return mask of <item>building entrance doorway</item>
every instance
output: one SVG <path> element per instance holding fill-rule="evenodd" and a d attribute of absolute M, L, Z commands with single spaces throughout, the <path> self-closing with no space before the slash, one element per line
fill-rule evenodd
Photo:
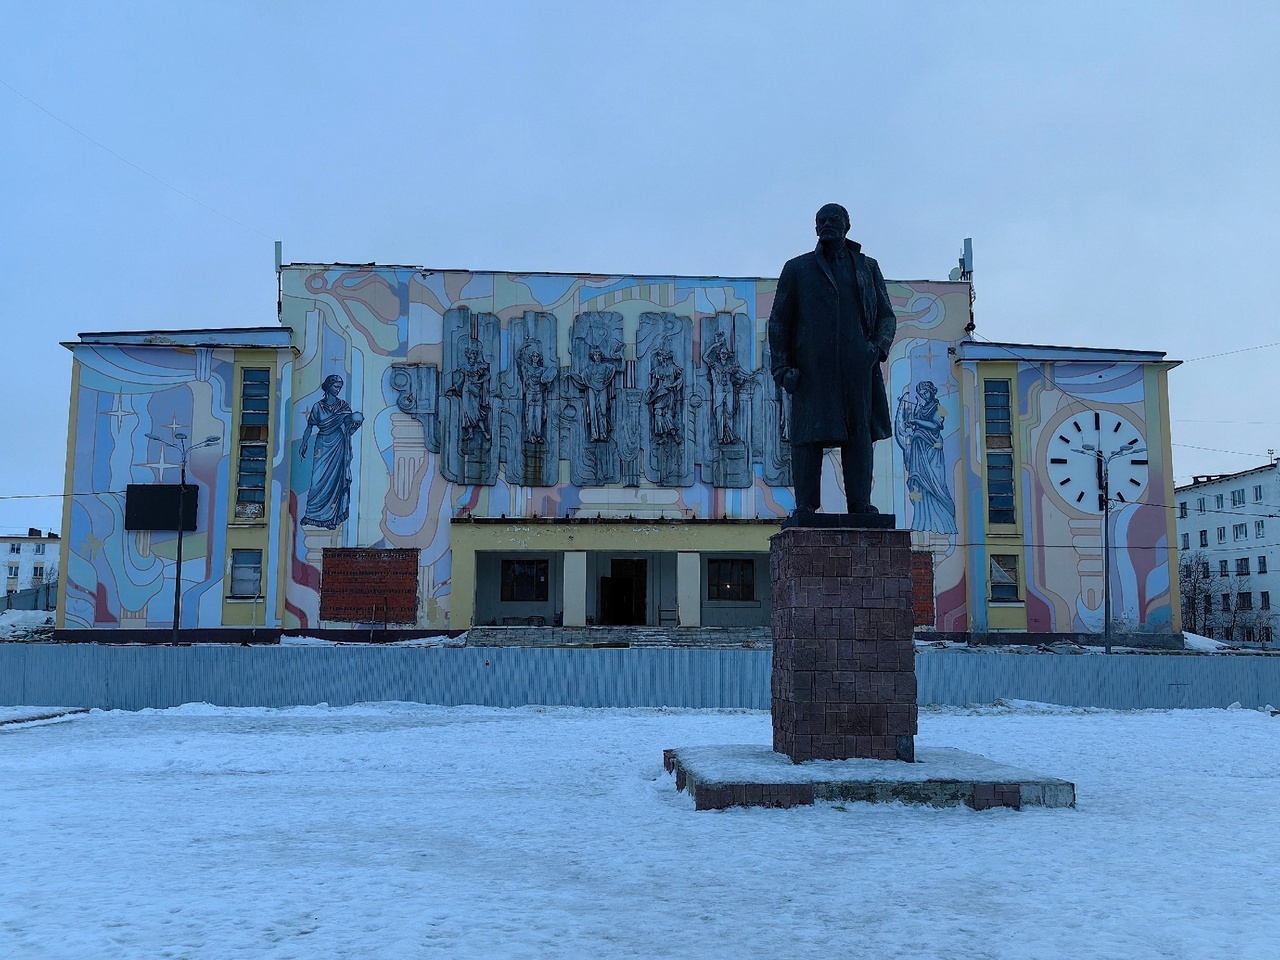
<path fill-rule="evenodd" d="M 605 625 L 645 625 L 647 621 L 647 595 L 648 561 L 642 558 L 613 558 L 610 563 L 610 575 L 599 577 L 600 624 Z"/>

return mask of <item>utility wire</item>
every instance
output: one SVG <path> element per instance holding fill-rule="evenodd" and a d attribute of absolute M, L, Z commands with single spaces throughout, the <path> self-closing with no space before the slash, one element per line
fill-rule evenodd
<path fill-rule="evenodd" d="M 1245 456 L 1256 457 L 1267 459 L 1267 454 L 1256 452 L 1238 451 L 1220 448 L 1213 448 L 1195 445 L 1171 442 L 1171 446 L 1174 446 L 1205 451 L 1225 453 Z M 1266 463 L 1264 466 L 1270 465 Z"/>
<path fill-rule="evenodd" d="M 63 118 L 57 115 L 1 78 L 0 84 L 17 96 L 31 104 L 53 119 L 119 160 L 160 184 L 192 202 L 229 221 L 265 239 L 273 239 L 265 233 L 217 209 L 162 179 L 89 135 Z"/>
<path fill-rule="evenodd" d="M 1280 341 L 1277 341 L 1233 350 L 1216 353 L 1188 359 L 1182 362 L 1189 363 L 1227 356 L 1237 355 L 1237 354 L 1279 346 L 1280 346 Z"/>

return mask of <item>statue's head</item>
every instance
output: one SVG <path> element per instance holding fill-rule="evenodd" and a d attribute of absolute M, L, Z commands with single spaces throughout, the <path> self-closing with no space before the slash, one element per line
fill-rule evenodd
<path fill-rule="evenodd" d="M 842 239 L 849 233 L 851 223 L 848 211 L 841 204 L 829 203 L 821 207 L 815 217 L 815 230 L 820 240 L 832 242 Z"/>
<path fill-rule="evenodd" d="M 604 359 L 603 349 L 598 345 L 594 345 L 590 347 L 589 358 L 592 362 L 598 362 Z"/>
<path fill-rule="evenodd" d="M 321 388 L 324 393 L 336 396 L 340 393 L 344 385 L 343 379 L 340 375 L 334 374 L 330 374 L 322 383 Z"/>
<path fill-rule="evenodd" d="M 916 392 L 919 397 L 926 402 L 931 401 L 937 397 L 937 387 L 931 380 L 923 380 L 916 385 Z"/>
<path fill-rule="evenodd" d="M 469 340 L 466 346 L 464 352 L 468 362 L 474 363 L 479 358 L 481 351 L 481 346 L 479 342 L 475 340 Z"/>

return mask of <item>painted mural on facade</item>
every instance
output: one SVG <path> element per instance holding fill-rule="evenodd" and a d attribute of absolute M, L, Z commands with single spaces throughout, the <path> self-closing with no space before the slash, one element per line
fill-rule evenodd
<path fill-rule="evenodd" d="M 1112 609 L 1117 631 L 1169 632 L 1178 628 L 1171 620 L 1173 595 L 1172 511 L 1164 496 L 1173 473 L 1164 446 L 1168 439 L 1156 416 L 1160 402 L 1145 366 L 1138 363 L 1082 363 L 1042 365 L 1018 364 L 1017 382 L 1023 466 L 1020 472 L 1028 574 L 1026 594 L 1028 630 L 1101 633 L 1103 629 L 1102 509 L 1098 497 L 1096 459 L 1087 448 L 1100 448 L 1106 455 L 1128 446 L 1137 452 L 1115 458 L 1110 468 L 1113 555 Z"/>
<path fill-rule="evenodd" d="M 781 519 L 792 509 L 784 398 L 767 376 L 765 330 L 776 281 L 761 279 L 609 277 L 423 271 L 410 268 L 289 267 L 282 272 L 283 322 L 304 335 L 296 367 L 292 433 L 299 436 L 328 376 L 343 378 L 352 405 L 370 418 L 363 432 L 353 434 L 351 518 L 337 530 L 323 530 L 296 518 L 297 510 L 309 511 L 310 467 L 294 452 L 292 494 L 296 539 L 288 606 L 301 625 L 316 622 L 320 553 L 329 546 L 393 546 L 419 548 L 425 623 L 447 625 L 450 587 L 449 519 L 456 517 L 603 517 Z M 917 417 L 916 463 L 927 463 L 933 490 L 954 489 L 959 455 L 960 397 L 947 347 L 963 337 L 970 315 L 967 283 L 889 284 L 899 319 L 899 337 L 885 370 L 898 391 L 929 381 L 934 392 Z M 935 518 L 945 514 L 942 498 L 921 506 L 907 492 L 902 453 L 880 445 L 875 501 L 905 518 L 930 508 Z M 924 531 L 944 557 L 953 552 L 942 529 Z M 841 474 L 829 463 L 823 482 L 836 488 Z"/>
<path fill-rule="evenodd" d="M 676 278 L 431 271 L 417 268 L 291 265 L 281 270 L 281 324 L 267 348 L 276 350 L 263 550 L 262 626 L 317 627 L 323 550 L 335 547 L 413 548 L 419 552 L 419 625 L 449 627 L 453 573 L 449 526 L 455 518 L 783 519 L 792 508 L 786 396 L 769 380 L 765 330 L 776 282 L 768 279 Z M 226 344 L 206 346 L 194 335 L 76 344 L 64 571 L 66 627 L 164 627 L 172 616 L 174 534 L 123 531 L 123 492 L 127 483 L 177 481 L 173 453 L 144 435 L 226 436 L 229 442 L 195 451 L 187 477 L 201 488 L 201 521 L 184 548 L 184 626 L 221 626 L 227 620 L 231 548 L 252 532 L 227 511 L 234 501 L 237 366 L 268 334 L 240 339 L 227 332 Z M 1115 515 L 1115 607 L 1122 629 L 1170 630 L 1170 574 L 1162 499 L 1168 478 L 1167 411 L 1149 363 L 1042 362 L 1005 356 L 1016 399 L 1019 524 L 1027 630 L 1049 632 L 1098 631 L 1101 623 L 1101 532 L 1097 504 L 1067 496 L 1057 438 L 1088 410 L 1108 416 L 1106 431 L 1138 431 L 1153 452 Z M 889 282 L 899 333 L 884 369 L 894 420 L 895 439 L 877 445 L 873 502 L 911 532 L 913 548 L 933 556 L 936 629 L 961 632 L 990 629 L 981 377 L 986 364 L 962 360 L 972 316 L 968 282 Z M 832 451 L 824 470 L 824 501 L 839 503 L 841 474 Z"/>
<path fill-rule="evenodd" d="M 230 347 L 189 346 L 138 336 L 135 342 L 77 345 L 72 397 L 68 501 L 64 514 L 66 568 L 62 625 L 71 628 L 152 628 L 172 625 L 177 532 L 124 531 L 125 490 L 130 483 L 178 483 L 181 465 L 176 452 L 147 434 L 171 440 L 179 433 L 198 438 L 217 436 L 225 442 L 192 451 L 186 481 L 199 490 L 197 530 L 183 536 L 183 627 L 221 623 L 227 573 L 228 453 L 231 443 L 235 350 Z M 275 558 L 265 578 L 268 604 L 275 602 Z M 278 484 L 269 494 L 278 502 L 285 492 Z M 277 445 L 271 457 L 278 462 L 281 448 Z"/>

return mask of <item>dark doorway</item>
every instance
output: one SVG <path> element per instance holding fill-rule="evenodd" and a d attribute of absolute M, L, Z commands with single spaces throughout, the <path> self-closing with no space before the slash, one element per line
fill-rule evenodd
<path fill-rule="evenodd" d="M 647 621 L 647 559 L 611 559 L 611 575 L 600 577 L 600 623 L 604 625 L 645 625 Z"/>

